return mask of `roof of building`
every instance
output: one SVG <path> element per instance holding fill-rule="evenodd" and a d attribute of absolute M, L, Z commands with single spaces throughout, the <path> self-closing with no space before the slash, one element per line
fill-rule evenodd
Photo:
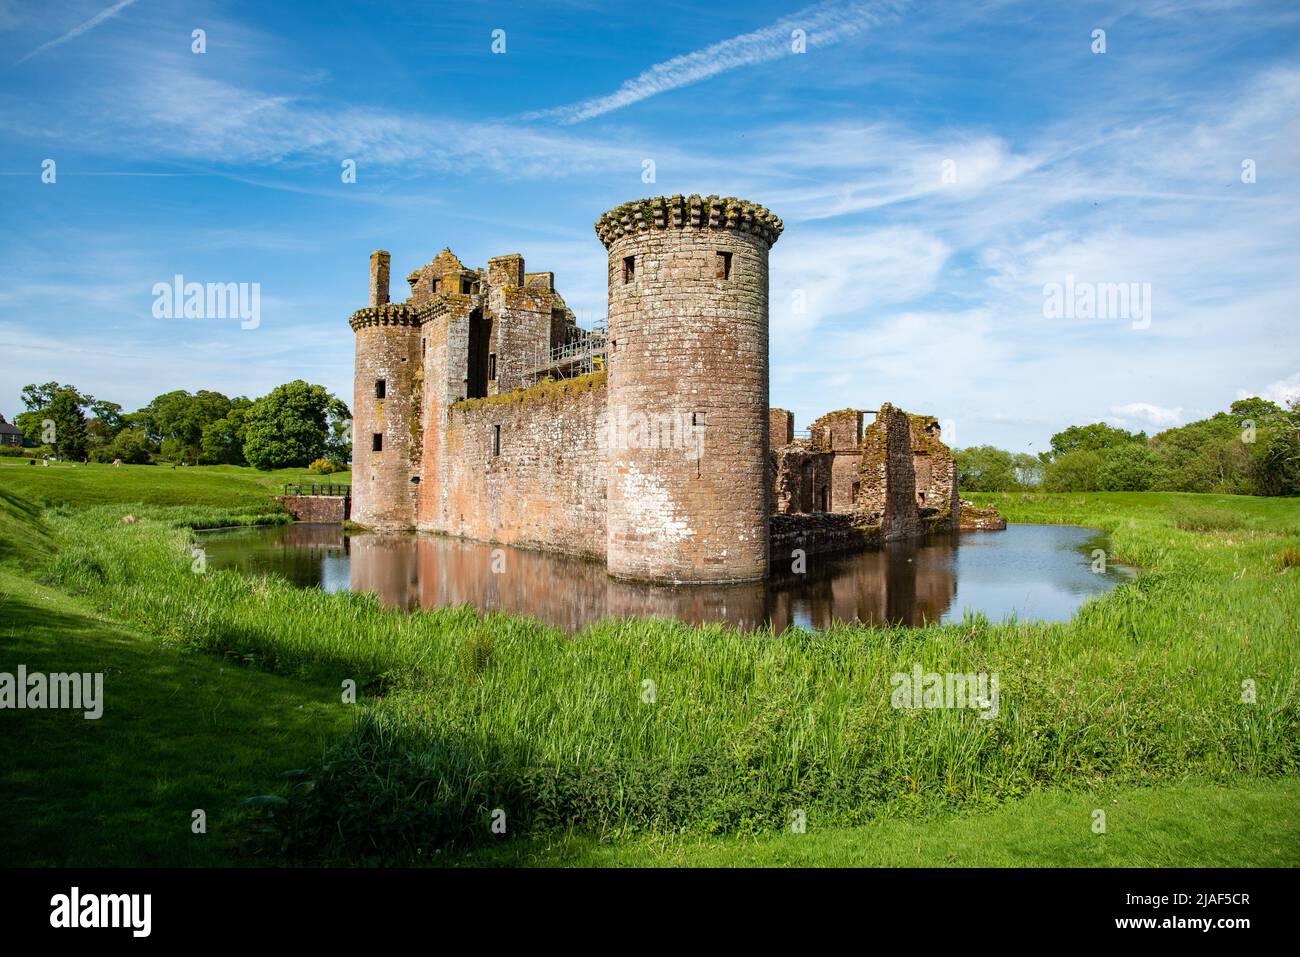
<path fill-rule="evenodd" d="M 22 431 L 18 428 L 0 417 L 0 434 L 17 435 L 23 435 Z"/>

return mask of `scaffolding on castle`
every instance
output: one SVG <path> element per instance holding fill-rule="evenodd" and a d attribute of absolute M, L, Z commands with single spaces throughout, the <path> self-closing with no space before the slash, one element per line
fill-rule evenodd
<path fill-rule="evenodd" d="M 566 342 L 550 348 L 544 357 L 539 349 L 528 375 L 534 383 L 546 379 L 566 379 L 601 371 L 606 368 L 608 334 L 605 320 L 598 320 L 591 331 L 575 328 L 575 334 Z"/>

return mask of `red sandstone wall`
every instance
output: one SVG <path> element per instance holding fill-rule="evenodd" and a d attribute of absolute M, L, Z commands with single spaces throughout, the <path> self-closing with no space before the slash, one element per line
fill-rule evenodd
<path fill-rule="evenodd" d="M 703 423 L 703 457 L 693 457 L 680 448 L 648 448 L 627 442 L 610 451 L 608 557 L 610 574 L 624 578 L 687 581 L 747 580 L 764 577 L 767 567 L 766 527 L 770 501 L 768 385 L 768 249 L 776 234 L 762 217 L 771 213 L 746 204 L 694 197 L 630 204 L 604 216 L 596 226 L 609 251 L 609 414 Z M 635 278 L 625 282 L 625 259 L 634 256 Z M 720 276 L 721 253 L 730 254 L 730 276 Z"/>
<path fill-rule="evenodd" d="M 886 403 L 881 406 L 875 421 L 864 433 L 859 504 L 863 521 L 869 525 L 878 525 L 882 541 L 894 541 L 920 535 L 921 527 L 915 497 L 915 474 L 913 465 L 910 421 L 907 414 Z"/>
<path fill-rule="evenodd" d="M 353 415 L 353 517 L 358 523 L 375 528 L 414 528 L 417 485 L 410 480 L 418 472 L 421 450 L 420 406 L 423 389 L 423 371 L 420 359 L 420 327 L 414 324 L 410 308 L 397 303 L 361 311 L 353 317 L 356 340 Z M 383 451 L 372 451 L 372 436 L 376 433 L 383 435 Z M 375 382 L 382 378 L 386 383 L 385 399 L 376 397 Z"/>
<path fill-rule="evenodd" d="M 604 384 L 576 393 L 530 390 L 521 402 L 498 398 L 453 406 L 446 418 L 442 442 L 445 459 L 445 505 L 440 519 L 426 526 L 476 540 L 552 549 L 604 559 L 606 526 L 605 459 L 599 444 L 606 404 Z M 493 455 L 494 426 L 500 426 L 500 455 Z"/>
<path fill-rule="evenodd" d="M 283 504 L 297 522 L 341 524 L 349 518 L 348 509 L 349 499 L 343 496 L 276 496 L 275 499 Z"/>

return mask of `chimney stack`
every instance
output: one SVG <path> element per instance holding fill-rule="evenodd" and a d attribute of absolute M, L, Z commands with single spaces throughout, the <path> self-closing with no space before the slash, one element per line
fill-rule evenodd
<path fill-rule="evenodd" d="M 389 287 L 391 255 L 388 251 L 378 250 L 372 253 L 370 261 L 370 306 L 374 307 L 390 303 Z"/>

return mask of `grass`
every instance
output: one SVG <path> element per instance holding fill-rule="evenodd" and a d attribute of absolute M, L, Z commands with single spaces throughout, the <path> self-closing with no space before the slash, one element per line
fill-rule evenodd
<path fill-rule="evenodd" d="M 1011 520 L 1081 523 L 1109 530 L 1115 559 L 1144 566 L 1145 575 L 1086 605 L 1069 624 L 1023 622 L 759 635 L 659 621 L 605 622 L 572 637 L 525 619 L 452 610 L 404 615 L 383 608 L 373 596 L 296 589 L 282 580 L 190 571 L 193 516 L 221 522 L 258 518 L 257 475 L 216 481 L 225 501 L 197 511 L 178 502 L 166 478 L 99 486 L 102 505 L 38 509 L 22 495 L 0 493 L 0 583 L 15 603 L 0 627 L 4 666 L 124 656 L 108 702 L 132 709 L 116 724 L 38 716 L 65 737 L 57 762 L 40 754 L 35 723 L 18 726 L 29 738 L 4 735 L 5 773 L 38 797 L 0 811 L 8 859 L 29 860 L 46 841 L 54 859 L 142 861 L 155 844 L 167 860 L 226 861 L 237 855 L 331 863 L 1017 863 L 1300 863 L 1295 837 L 1300 662 L 1291 616 L 1300 603 L 1300 581 L 1281 557 L 1300 546 L 1300 508 L 1286 500 L 1167 495 L 989 496 Z M 1001 717 L 984 722 L 968 711 L 898 711 L 889 707 L 890 675 L 918 663 L 927 671 L 997 671 L 1001 684 Z M 254 832 L 237 799 L 275 789 L 291 798 L 271 833 Z M 195 852 L 184 805 L 217 807 L 221 839 Z M 93 806 L 104 856 L 55 831 L 57 821 L 83 818 Z M 1222 510 L 1241 519 L 1238 528 L 1197 531 L 1178 527 L 1188 507 Z M 1107 835 L 1095 841 L 1079 811 L 1117 800 Z M 355 679 L 365 696 L 356 710 L 335 705 L 341 679 Z M 509 820 L 509 846 L 496 846 L 488 824 L 497 810 Z M 92 795 L 101 753 L 121 767 Z M 28 817 L 40 822 L 35 844 L 14 832 Z M 786 833 L 794 810 L 807 814 L 808 834 Z M 1242 704 L 1242 680 L 1254 681 L 1256 702 Z M 646 679 L 656 683 L 653 704 L 642 699 Z M 285 769 L 305 768 L 290 788 Z M 1250 828 L 1269 849 L 1249 846 Z"/>
<path fill-rule="evenodd" d="M 619 841 L 604 841 L 569 830 L 529 840 L 505 840 L 448 863 L 457 866 L 646 867 L 1294 867 L 1300 859 L 1300 779 L 1286 778 L 1227 787 L 1190 781 L 1154 788 L 1037 792 L 984 813 L 951 815 L 927 820 L 884 819 L 864 827 L 820 829 L 810 821 L 805 833 L 784 832 L 742 837 L 706 837 L 675 835 L 639 835 Z M 1094 811 L 1105 810 L 1105 834 L 1093 833 Z"/>
<path fill-rule="evenodd" d="M 0 490 L 0 671 L 11 673 L 22 663 L 31 672 L 103 672 L 105 712 L 97 721 L 69 711 L 0 711 L 0 860 L 11 866 L 219 866 L 258 861 L 250 841 L 266 823 L 241 803 L 253 795 L 288 792 L 290 783 L 282 773 L 320 760 L 327 746 L 348 732 L 354 714 L 341 704 L 338 687 L 285 678 L 204 655 L 106 619 L 80 601 L 32 581 L 25 573 L 55 545 L 34 508 L 15 506 L 13 494 Z M 191 832 L 193 810 L 207 812 L 206 834 Z"/>
<path fill-rule="evenodd" d="M 321 476 L 304 469 L 286 469 L 263 472 L 238 466 L 189 466 L 173 469 L 169 466 L 59 463 L 29 465 L 25 459 L 0 458 L 0 488 L 40 505 L 82 505 L 107 503 L 254 508 L 262 512 L 276 509 L 269 497 L 280 493 L 285 483 L 304 482 L 350 484 L 350 472 Z"/>
<path fill-rule="evenodd" d="M 56 513 L 47 520 L 64 544 L 50 565 L 51 580 L 117 617 L 184 645 L 284 674 L 331 682 L 350 677 L 375 696 L 353 731 L 309 775 L 310 786 L 280 818 L 289 852 L 312 860 L 429 862 L 436 850 L 480 845 L 497 808 L 524 834 L 572 827 L 591 833 L 758 833 L 782 829 L 795 807 L 835 828 L 993 807 L 1042 789 L 1176 782 L 1190 775 L 1220 783 L 1290 774 L 1296 770 L 1300 671 L 1290 614 L 1300 603 L 1300 582 L 1278 566 L 1277 554 L 1300 541 L 1294 502 L 1235 500 L 1246 528 L 1202 535 L 1177 528 L 1177 503 L 1083 496 L 999 502 L 1014 520 L 1020 511 L 1111 528 L 1116 558 L 1148 567 L 1148 574 L 1085 606 L 1070 623 L 984 622 L 916 629 L 838 628 L 819 634 L 794 631 L 776 636 L 658 621 L 604 622 L 572 637 L 523 619 L 453 610 L 408 615 L 386 610 L 371 596 L 300 590 L 278 579 L 250 579 L 231 572 L 190 573 L 188 530 L 154 517 L 125 527 L 115 506 Z M 890 676 L 918 664 L 926 671 L 999 673 L 1003 713 L 993 722 L 962 710 L 908 712 L 890 709 Z M 1257 701 L 1243 705 L 1242 682 L 1254 681 Z M 653 705 L 641 700 L 646 679 L 657 687 Z"/>

